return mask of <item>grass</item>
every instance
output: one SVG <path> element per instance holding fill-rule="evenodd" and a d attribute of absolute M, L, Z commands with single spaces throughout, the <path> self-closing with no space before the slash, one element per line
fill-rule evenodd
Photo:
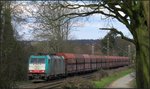
<path fill-rule="evenodd" d="M 95 87 L 96 88 L 105 88 L 106 87 L 115 80 L 119 79 L 119 78 L 124 76 L 134 71 L 131 69 L 126 69 L 128 70 L 123 70 L 121 71 L 108 76 L 109 77 L 105 77 L 100 80 L 101 81 L 94 81 Z"/>

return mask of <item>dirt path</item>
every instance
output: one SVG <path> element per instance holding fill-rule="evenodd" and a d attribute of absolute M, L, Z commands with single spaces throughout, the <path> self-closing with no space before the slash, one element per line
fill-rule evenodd
<path fill-rule="evenodd" d="M 134 73 L 131 73 L 121 78 L 119 78 L 119 79 L 115 81 L 106 88 L 133 88 L 130 86 L 130 82 L 135 78 L 134 74 L 135 75 Z"/>

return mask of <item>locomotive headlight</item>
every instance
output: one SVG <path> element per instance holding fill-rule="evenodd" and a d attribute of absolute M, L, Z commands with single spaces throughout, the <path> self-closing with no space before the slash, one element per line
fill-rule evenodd
<path fill-rule="evenodd" d="M 29 70 L 29 72 L 32 72 L 32 70 Z"/>
<path fill-rule="evenodd" d="M 42 72 L 45 72 L 43 69 Z"/>

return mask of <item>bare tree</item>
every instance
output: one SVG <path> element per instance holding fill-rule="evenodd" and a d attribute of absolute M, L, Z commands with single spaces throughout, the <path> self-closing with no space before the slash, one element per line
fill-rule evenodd
<path fill-rule="evenodd" d="M 113 1 L 107 0 L 99 0 L 101 1 L 89 2 L 83 2 L 82 4 L 78 3 L 75 4 L 71 2 L 71 3 L 66 1 L 64 4 L 61 4 L 60 2 L 60 7 L 63 8 L 67 8 L 72 10 L 75 9 L 79 10 L 79 12 L 76 12 L 66 13 L 63 15 L 59 16 L 59 18 L 56 18 L 52 20 L 57 20 L 65 17 L 72 18 L 79 17 L 83 17 L 95 14 L 100 14 L 104 15 L 108 18 L 115 18 L 126 26 L 133 36 L 133 39 L 131 39 L 125 36 L 124 35 L 123 33 L 114 28 L 101 28 L 99 29 L 106 30 L 110 30 L 115 32 L 121 35 L 122 38 L 131 42 L 135 44 L 136 48 L 136 79 L 137 87 L 141 89 L 142 88 L 150 88 L 150 69 L 149 52 L 150 48 L 149 43 L 149 32 L 150 34 L 149 27 L 149 20 L 150 22 L 149 13 L 149 1 L 144 1 L 126 0 L 111 0 Z"/>
<path fill-rule="evenodd" d="M 36 7 L 36 11 L 34 14 L 32 9 L 28 10 L 30 13 L 33 13 L 33 17 L 36 18 L 36 24 L 37 25 L 33 26 L 34 30 L 34 32 L 33 32 L 35 37 L 43 40 L 47 40 L 49 42 L 47 42 L 49 49 L 47 49 L 51 52 L 60 52 L 64 51 L 63 49 L 65 45 L 64 41 L 68 40 L 70 37 L 72 22 L 72 21 L 66 19 L 66 17 L 63 18 L 56 21 L 53 21 L 50 19 L 57 18 L 65 13 L 68 13 L 69 11 L 68 9 L 62 8 L 57 8 L 59 4 L 59 2 L 54 2 L 55 1 L 51 2 L 36 2 L 34 5 L 35 9 Z"/>

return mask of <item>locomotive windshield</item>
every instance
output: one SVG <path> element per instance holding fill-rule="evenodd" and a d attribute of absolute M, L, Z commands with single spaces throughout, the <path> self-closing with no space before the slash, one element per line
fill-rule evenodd
<path fill-rule="evenodd" d="M 30 62 L 30 63 L 35 64 L 44 64 L 45 63 L 45 59 L 43 58 L 32 58 Z"/>

